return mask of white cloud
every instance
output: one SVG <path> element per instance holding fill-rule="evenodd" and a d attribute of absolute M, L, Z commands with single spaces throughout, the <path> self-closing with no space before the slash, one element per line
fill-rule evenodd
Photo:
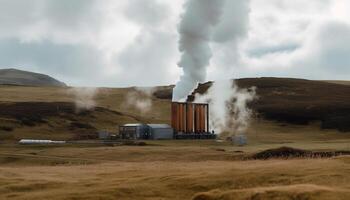
<path fill-rule="evenodd" d="M 17 0 L 2 0 L 0 8 L 0 68 L 14 67 L 46 73 L 73 85 L 84 86 L 115 86 L 169 84 L 177 82 L 182 70 L 176 66 L 180 56 L 177 49 L 178 38 L 177 27 L 183 9 L 182 5 L 185 0 L 137 0 L 125 1 L 106 0 L 102 2 L 97 0 L 33 0 L 29 1 Z M 346 0 L 250 0 L 249 6 L 243 7 L 248 9 L 231 10 L 225 21 L 213 39 L 221 43 L 212 43 L 213 55 L 207 79 L 218 79 L 247 76 L 292 76 L 319 79 L 349 79 L 350 13 L 350 2 Z M 242 6 L 227 6 L 227 9 L 242 8 Z M 226 0 L 234 5 L 237 1 Z M 249 1 L 238 1 L 242 3 Z M 139 78 L 146 76 L 146 79 Z"/>
<path fill-rule="evenodd" d="M 344 6 L 348 8 L 350 4 L 346 5 L 340 1 L 270 1 L 270 4 L 262 4 L 262 1 L 257 0 L 253 0 L 249 33 L 248 39 L 242 43 L 241 50 L 240 64 L 246 67 L 240 72 L 246 76 L 285 76 L 318 79 L 349 79 L 350 76 L 348 68 L 350 63 L 349 52 L 350 41 L 348 36 L 349 24 L 346 22 L 348 18 L 338 12 Z"/>
<path fill-rule="evenodd" d="M 73 1 L 67 0 L 34 0 L 30 1 L 12 0 L 3 0 L 0 9 L 0 51 L 1 55 L 0 68 L 13 67 L 45 73 L 60 78 L 69 84 L 91 86 L 96 85 L 113 86 L 141 85 L 145 83 L 152 84 L 160 83 L 165 84 L 175 82 L 176 76 L 179 72 L 176 68 L 176 48 L 175 44 L 177 39 L 176 30 L 176 20 L 179 14 L 176 5 L 154 0 L 140 1 L 119 1 L 107 0 L 102 3 L 97 0 L 77 0 Z M 144 76 L 145 72 L 155 72 L 159 70 L 163 73 L 161 78 L 155 79 L 160 73 L 149 74 L 150 78 L 143 80 L 137 77 Z M 130 78 L 130 69 L 134 69 Z"/>

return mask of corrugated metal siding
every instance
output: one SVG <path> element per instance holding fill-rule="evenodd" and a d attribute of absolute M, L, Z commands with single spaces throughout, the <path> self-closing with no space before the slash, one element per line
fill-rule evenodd
<path fill-rule="evenodd" d="M 171 128 L 153 128 L 155 129 L 151 129 L 151 138 L 155 140 L 164 139 L 173 139 L 174 135 L 173 137 L 173 129 Z"/>

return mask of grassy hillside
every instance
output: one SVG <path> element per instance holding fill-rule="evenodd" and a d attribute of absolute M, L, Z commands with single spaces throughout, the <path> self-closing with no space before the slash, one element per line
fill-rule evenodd
<path fill-rule="evenodd" d="M 87 133 L 91 134 L 97 130 L 108 130 L 112 132 L 117 132 L 117 125 L 136 122 L 153 123 L 170 123 L 170 104 L 173 86 L 166 86 L 153 89 L 153 95 L 147 97 L 151 103 L 151 107 L 148 111 L 144 112 L 128 104 L 130 100 L 129 93 L 139 93 L 135 88 L 99 88 L 95 98 L 96 109 L 83 113 L 76 112 L 75 97 L 70 88 L 54 87 L 1 86 L 0 87 L 0 139 L 17 139 L 25 137 L 56 139 L 72 139 L 82 137 L 93 137 L 83 135 Z M 277 127 L 282 124 L 285 130 L 294 125 L 307 126 L 311 124 L 320 132 L 319 128 L 346 132 L 350 130 L 350 86 L 341 84 L 330 83 L 322 81 L 313 81 L 298 79 L 264 78 L 253 78 L 249 79 L 240 79 L 235 82 L 241 87 L 246 88 L 257 86 L 258 99 L 249 106 L 255 111 L 257 117 L 251 128 L 251 132 L 268 126 L 268 122 L 272 121 Z M 205 93 L 212 83 L 200 84 L 194 93 Z"/>
<path fill-rule="evenodd" d="M 132 88 L 118 89 L 100 88 L 96 96 L 96 108 L 90 111 L 84 112 L 77 111 L 75 104 L 75 97 L 70 88 L 52 87 L 5 86 L 0 86 L 0 138 L 10 140 L 28 137 L 35 138 L 58 139 L 84 139 L 96 137 L 96 130 L 106 130 L 117 133 L 117 126 L 127 123 L 144 122 L 169 123 L 170 108 L 169 101 L 152 98 L 152 113 L 147 112 L 143 113 L 133 107 L 127 106 L 126 101 L 128 101 L 127 94 L 135 90 Z"/>

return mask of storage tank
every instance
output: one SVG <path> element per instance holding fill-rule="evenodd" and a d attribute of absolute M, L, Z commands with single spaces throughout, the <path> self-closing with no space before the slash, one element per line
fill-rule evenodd
<path fill-rule="evenodd" d="M 47 140 L 43 140 L 27 139 L 21 139 L 19 142 L 19 144 L 63 144 L 67 142 L 65 141 L 57 141 Z"/>
<path fill-rule="evenodd" d="M 181 139 L 181 138 L 198 139 L 202 139 L 215 138 L 215 135 L 210 132 L 209 127 L 209 104 L 203 103 L 181 102 L 172 102 L 171 109 L 171 124 L 174 130 L 176 138 Z"/>

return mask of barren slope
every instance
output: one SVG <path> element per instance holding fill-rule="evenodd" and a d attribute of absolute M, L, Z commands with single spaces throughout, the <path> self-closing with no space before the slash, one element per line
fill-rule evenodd
<path fill-rule="evenodd" d="M 66 86 L 66 84 L 55 79 L 47 75 L 25 71 L 14 69 L 0 69 L 0 85 L 16 85 L 37 86 L 57 86 L 62 87 Z"/>

